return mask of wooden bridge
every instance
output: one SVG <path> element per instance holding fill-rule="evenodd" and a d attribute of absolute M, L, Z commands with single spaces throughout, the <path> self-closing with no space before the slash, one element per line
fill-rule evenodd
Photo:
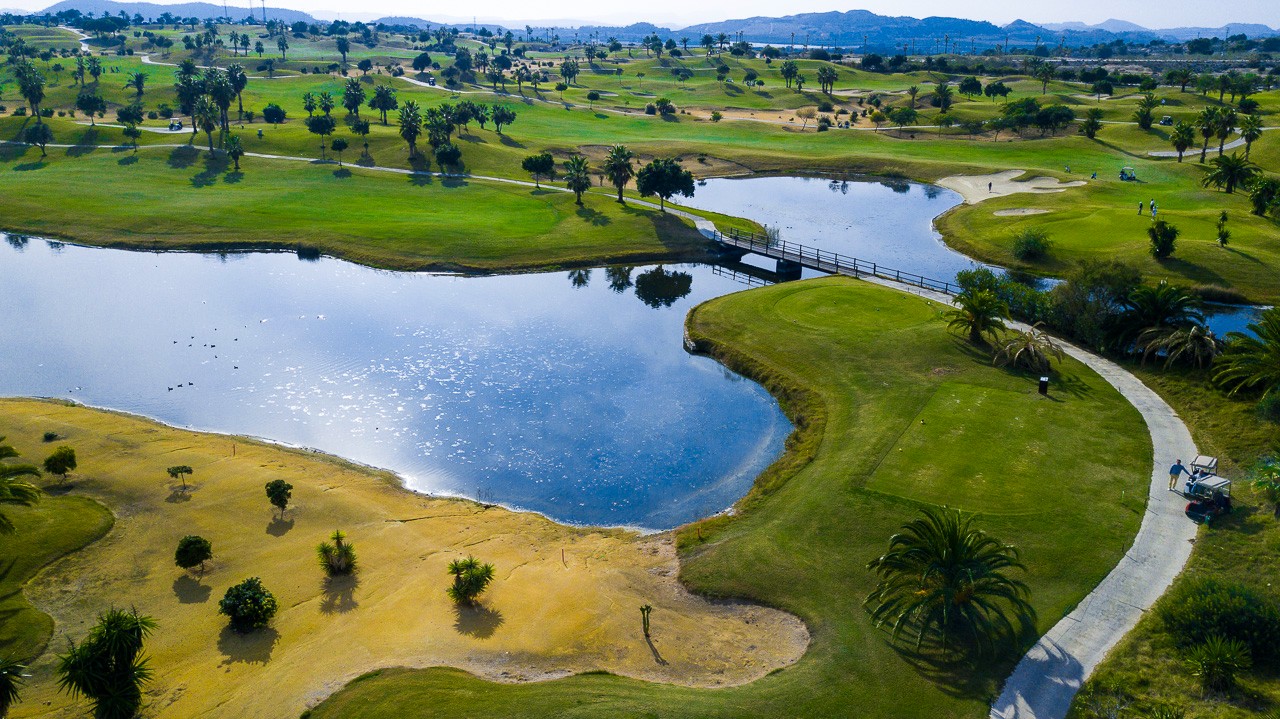
<path fill-rule="evenodd" d="M 727 234 L 716 230 L 710 238 L 724 246 L 778 260 L 777 275 L 784 277 L 797 277 L 802 267 L 834 274 L 840 274 L 856 277 L 876 277 L 900 283 L 953 295 L 958 294 L 961 289 L 953 282 L 938 280 L 832 252 L 731 229 Z"/>

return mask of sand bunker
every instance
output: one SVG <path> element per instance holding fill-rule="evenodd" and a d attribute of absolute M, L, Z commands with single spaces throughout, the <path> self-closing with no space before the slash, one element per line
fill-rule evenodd
<path fill-rule="evenodd" d="M 999 217 L 1012 217 L 1045 214 L 1050 210 L 1030 208 L 1015 208 L 995 211 L 993 214 Z"/>
<path fill-rule="evenodd" d="M 1020 193 L 1044 193 L 1061 192 L 1068 188 L 1086 185 L 1084 181 L 1064 182 L 1048 177 L 1037 177 L 1022 181 L 1015 180 L 1025 174 L 1027 170 L 1010 170 L 988 175 L 963 175 L 951 176 L 938 181 L 938 185 L 955 191 L 962 195 L 966 204 L 976 204 L 984 200 Z"/>

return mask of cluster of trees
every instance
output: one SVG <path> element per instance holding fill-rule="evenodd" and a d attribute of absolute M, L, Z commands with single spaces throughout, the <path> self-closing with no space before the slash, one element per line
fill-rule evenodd
<path fill-rule="evenodd" d="M 618 203 L 625 203 L 623 192 L 628 183 L 635 179 L 637 190 L 642 197 L 659 196 L 661 209 L 665 209 L 665 201 L 676 195 L 691 197 L 694 193 L 694 179 L 692 173 L 682 167 L 677 160 L 665 158 L 655 159 L 637 170 L 633 164 L 636 155 L 624 145 L 616 145 L 610 148 L 600 169 L 601 176 L 616 188 Z M 575 193 L 577 204 L 582 205 L 582 194 L 591 188 L 591 170 L 585 157 L 575 154 L 564 162 L 564 178 L 567 189 Z M 540 185 L 541 179 L 555 179 L 555 162 L 551 153 L 541 153 L 524 158 L 522 168 Z"/>
<path fill-rule="evenodd" d="M 513 123 L 517 116 L 515 110 L 505 105 L 496 104 L 491 106 L 464 100 L 456 104 L 444 103 L 438 106 L 421 109 L 415 101 L 409 100 L 399 109 L 398 124 L 399 133 L 408 145 L 410 158 L 418 156 L 417 141 L 425 131 L 429 144 L 433 147 L 437 162 L 442 166 L 456 166 L 460 162 L 461 152 L 451 141 L 452 135 L 460 126 L 465 132 L 470 122 L 475 121 L 483 130 L 487 122 L 493 122 L 495 131 L 501 135 L 503 126 Z"/>

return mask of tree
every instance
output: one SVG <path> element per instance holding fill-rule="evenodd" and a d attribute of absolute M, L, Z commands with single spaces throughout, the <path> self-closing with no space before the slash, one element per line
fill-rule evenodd
<path fill-rule="evenodd" d="M 147 78 L 146 72 L 134 72 L 129 75 L 125 85 L 125 89 L 133 88 L 135 92 L 135 97 L 141 98 L 144 93 L 145 85 Z"/>
<path fill-rule="evenodd" d="M 362 138 L 364 150 L 367 154 L 369 145 L 367 137 L 371 130 L 369 120 L 363 119 L 356 119 L 349 124 L 350 128 L 352 132 Z"/>
<path fill-rule="evenodd" d="M 975 76 L 970 76 L 961 80 L 958 86 L 958 91 L 971 99 L 976 95 L 982 94 L 983 87 L 980 81 Z M 913 105 L 914 103 L 914 95 L 913 97 Z"/>
<path fill-rule="evenodd" d="M 421 73 L 432 67 L 432 59 L 426 51 L 416 56 L 412 61 L 411 66 L 416 72 Z"/>
<path fill-rule="evenodd" d="M 279 105 L 275 103 L 270 103 L 263 108 L 263 120 L 276 126 L 285 121 L 286 117 L 286 111 Z"/>
<path fill-rule="evenodd" d="M 277 46 L 281 54 L 281 59 L 282 61 L 286 59 L 286 55 L 289 45 L 286 37 L 283 33 L 277 40 Z"/>
<path fill-rule="evenodd" d="M 198 567 L 202 575 L 205 569 L 205 563 L 213 557 L 212 546 L 209 540 L 196 535 L 187 535 L 179 540 L 175 553 L 175 564 L 186 571 Z"/>
<path fill-rule="evenodd" d="M 39 477 L 39 471 L 35 466 L 24 464 L 8 464 L 0 463 L 0 505 L 31 506 L 40 500 L 40 490 L 33 484 L 25 480 L 26 477 Z M 15 533 L 16 529 L 6 515 L 0 512 L 0 535 Z M 2 444 L 5 438 L 0 436 L 0 460 L 19 456 L 12 446 Z M 3 717 L 3 690 L 0 688 L 0 717 Z"/>
<path fill-rule="evenodd" d="M 887 115 L 881 111 L 877 109 L 870 114 L 869 119 L 876 127 L 876 133 L 884 123 L 889 119 Z"/>
<path fill-rule="evenodd" d="M 1138 334 L 1135 347 L 1143 352 L 1143 363 L 1151 356 L 1161 354 L 1165 356 L 1165 368 L 1181 362 L 1200 368 L 1208 367 L 1221 352 L 1222 344 L 1213 331 L 1199 324 L 1183 327 L 1149 327 Z"/>
<path fill-rule="evenodd" d="M 784 80 L 787 88 L 790 88 L 794 79 L 799 73 L 798 65 L 793 60 L 785 60 L 780 67 L 780 73 Z"/>
<path fill-rule="evenodd" d="M 900 131 L 908 125 L 912 125 L 918 120 L 918 112 L 914 109 L 910 107 L 899 107 L 890 109 L 887 116 L 890 121 L 897 125 Z"/>
<path fill-rule="evenodd" d="M 1246 187 L 1261 172 L 1258 167 L 1245 158 L 1237 154 L 1217 157 L 1211 161 L 1211 168 L 1202 179 L 1202 184 L 1206 187 L 1213 186 L 1223 190 L 1228 194 L 1233 194 L 1236 187 Z"/>
<path fill-rule="evenodd" d="M 1133 119 L 1142 130 L 1150 130 L 1154 121 L 1154 111 L 1159 106 L 1159 102 L 1153 94 L 1147 92 L 1139 102 L 1136 110 L 1133 115 Z"/>
<path fill-rule="evenodd" d="M 280 511 L 280 517 L 282 518 L 291 498 L 292 485 L 281 479 L 276 479 L 265 484 L 265 491 L 270 503 Z"/>
<path fill-rule="evenodd" d="M 278 603 L 272 593 L 264 587 L 258 577 L 251 577 L 229 588 L 219 603 L 219 613 L 228 617 L 232 628 L 238 632 L 247 632 L 266 626 L 278 611 Z"/>
<path fill-rule="evenodd" d="M 1170 140 L 1174 148 L 1178 154 L 1178 162 L 1182 163 L 1185 151 L 1193 145 L 1195 140 L 1195 127 L 1184 121 L 1179 121 L 1175 126 L 1170 136 Z"/>
<path fill-rule="evenodd" d="M 599 100 L 601 96 L 599 92 L 594 90 L 592 90 L 587 93 L 587 98 L 589 101 L 589 109 L 594 110 L 594 102 Z"/>
<path fill-rule="evenodd" d="M 1263 393 L 1275 392 L 1280 385 L 1280 309 L 1272 308 L 1262 312 L 1257 321 L 1247 326 L 1249 334 L 1237 332 L 1228 333 L 1223 351 L 1213 365 L 1213 381 L 1234 396 L 1244 390 L 1257 390 Z"/>
<path fill-rule="evenodd" d="M 358 116 L 360 107 L 364 102 L 366 97 L 364 88 L 359 80 L 355 78 L 349 78 L 344 87 L 342 103 L 350 115 Z"/>
<path fill-rule="evenodd" d="M 635 156 L 625 145 L 616 145 L 611 147 L 604 161 L 603 170 L 606 176 L 617 190 L 617 201 L 624 204 L 623 191 L 626 185 L 635 175 L 635 171 L 632 161 Z"/>
<path fill-rule="evenodd" d="M 98 622 L 80 644 L 69 640 L 69 652 L 56 658 L 59 689 L 90 700 L 95 719 L 133 719 L 142 705 L 142 686 L 150 681 L 152 674 L 146 657 L 141 656 L 144 642 L 157 626 L 154 620 L 137 612 L 112 609 L 100 615 Z"/>
<path fill-rule="evenodd" d="M 368 104 L 370 108 L 380 113 L 383 126 L 388 125 L 387 118 L 387 112 L 398 109 L 398 102 L 395 89 L 384 85 L 379 85 L 374 88 L 374 93 Z"/>
<path fill-rule="evenodd" d="M 372 60 L 365 58 L 358 61 L 357 68 L 361 71 L 362 75 L 367 75 L 374 67 Z"/>
<path fill-rule="evenodd" d="M 106 103 L 104 99 L 94 91 L 87 91 L 80 94 L 76 100 L 76 108 L 86 115 L 91 119 L 91 125 L 95 124 L 94 118 L 106 110 Z"/>
<path fill-rule="evenodd" d="M 230 136 L 225 145 L 227 154 L 233 161 L 235 171 L 240 172 L 240 167 L 239 163 L 245 152 L 239 136 Z"/>
<path fill-rule="evenodd" d="M 829 95 L 834 88 L 834 84 L 838 79 L 838 73 L 833 67 L 827 66 L 821 66 L 817 72 L 817 78 L 820 84 L 821 91 Z"/>
<path fill-rule="evenodd" d="M 317 107 L 327 116 L 331 114 L 332 110 L 336 107 L 336 103 L 331 93 L 327 91 L 322 91 L 317 98 Z"/>
<path fill-rule="evenodd" d="M 502 134 L 502 126 L 511 124 L 516 120 L 517 114 L 513 109 L 505 105 L 495 105 L 492 109 L 491 118 L 495 126 L 495 130 L 498 134 Z"/>
<path fill-rule="evenodd" d="M 1194 326 L 1204 321 L 1200 299 L 1178 286 L 1162 281 L 1154 286 L 1146 285 L 1137 287 L 1124 299 L 1122 312 L 1117 320 L 1114 333 L 1117 347 L 1126 348 L 1143 332 L 1149 329 L 1164 329 Z"/>
<path fill-rule="evenodd" d="M 523 170 L 529 173 L 535 181 L 535 186 L 540 189 L 540 179 L 544 177 L 550 179 L 554 179 L 554 157 L 549 153 L 542 153 L 524 158 L 521 166 Z"/>
<path fill-rule="evenodd" d="M 1057 75 L 1057 71 L 1055 66 L 1049 63 L 1041 63 L 1033 70 L 1033 77 L 1042 82 L 1042 96 L 1047 94 L 1047 84 L 1055 79 Z"/>
<path fill-rule="evenodd" d="M 418 105 L 413 100 L 407 100 L 400 109 L 398 119 L 399 135 L 408 143 L 410 159 L 417 154 L 416 142 L 422 131 L 422 123 Z"/>
<path fill-rule="evenodd" d="M 1174 253 L 1176 240 L 1180 233 L 1176 227 L 1163 220 L 1155 220 L 1147 230 L 1150 243 L 1150 251 L 1153 257 L 1158 260 L 1168 258 Z"/>
<path fill-rule="evenodd" d="M 356 571 L 357 565 L 354 545 L 346 541 L 345 535 L 340 531 L 335 531 L 328 542 L 323 542 L 317 546 L 317 553 L 320 565 L 328 576 L 332 577 L 352 574 Z"/>
<path fill-rule="evenodd" d="M 948 321 L 948 329 L 965 331 L 970 342 L 976 345 L 983 345 L 987 336 L 995 338 L 999 331 L 1006 329 L 1003 318 L 1008 317 L 1008 305 L 992 291 L 983 289 L 975 291 L 965 291 L 956 296 L 955 302 L 956 306 L 944 314 Z"/>
<path fill-rule="evenodd" d="M 469 555 L 466 559 L 455 559 L 448 565 L 448 572 L 453 578 L 453 582 L 447 591 L 449 597 L 459 604 L 468 605 L 474 605 L 477 598 L 487 587 L 491 582 L 495 574 L 494 565 L 487 563 L 482 563 Z"/>
<path fill-rule="evenodd" d="M 27 667 L 11 657 L 0 660 L 0 717 L 6 717 L 11 707 L 20 701 L 20 693 L 25 681 L 24 677 Z"/>
<path fill-rule="evenodd" d="M 1221 158 L 1224 153 L 1225 141 L 1236 128 L 1238 117 L 1235 110 L 1227 108 L 1219 112 L 1218 117 L 1218 122 L 1215 128 L 1215 135 L 1219 141 L 1218 154 Z"/>
<path fill-rule="evenodd" d="M 315 94 L 309 91 L 303 93 L 302 100 L 304 109 L 308 114 L 308 116 L 312 116 L 317 107 L 317 98 Z"/>
<path fill-rule="evenodd" d="M 1086 113 L 1084 122 L 1080 123 L 1080 132 L 1090 139 L 1094 139 L 1097 133 L 1102 127 L 1102 121 L 1103 113 L 1101 109 L 1097 108 L 1090 108 Z"/>
<path fill-rule="evenodd" d="M 226 75 L 237 101 L 238 113 L 238 119 L 243 119 L 244 113 L 242 94 L 247 87 L 248 81 L 248 77 L 242 66 L 236 62 L 227 67 Z"/>
<path fill-rule="evenodd" d="M 1176 68 L 1166 72 L 1166 82 L 1171 85 L 1178 85 L 1181 92 L 1185 93 L 1187 85 L 1195 79 L 1195 75 L 1189 68 Z"/>
<path fill-rule="evenodd" d="M 1038 322 L 1026 330 L 1015 332 L 1001 341 L 993 358 L 993 363 L 1001 366 L 1012 365 L 1016 367 L 1024 367 L 1034 372 L 1047 372 L 1050 368 L 1051 359 L 1056 358 L 1060 364 L 1064 356 L 1062 349 L 1046 334 L 1040 330 L 1042 323 Z"/>
<path fill-rule="evenodd" d="M 1253 207 L 1252 213 L 1259 216 L 1265 216 L 1268 211 L 1275 209 L 1280 210 L 1280 179 L 1269 177 L 1258 177 L 1248 185 L 1250 192 L 1250 201 Z"/>
<path fill-rule="evenodd" d="M 348 37 L 339 37 L 336 41 L 336 50 L 340 53 L 342 65 L 345 66 L 347 62 L 347 56 L 350 50 L 350 43 Z"/>
<path fill-rule="evenodd" d="M 203 95 L 196 100 L 192 115 L 193 129 L 205 131 L 207 137 L 210 156 L 214 156 L 214 147 L 212 137 L 213 131 L 219 127 L 219 114 L 218 109 L 211 98 Z"/>
<path fill-rule="evenodd" d="M 460 163 L 461 157 L 461 151 L 458 146 L 450 142 L 444 142 L 435 147 L 434 151 L 434 155 L 438 165 L 442 168 L 447 167 L 455 167 Z"/>
<path fill-rule="evenodd" d="M 1219 122 L 1219 109 L 1215 107 L 1206 107 L 1198 113 L 1195 122 L 1196 126 L 1203 138 L 1203 145 L 1200 160 L 1201 164 L 1205 164 L 1208 144 L 1210 139 L 1215 136 Z"/>
<path fill-rule="evenodd" d="M 674 159 L 661 158 L 652 161 L 640 169 L 636 179 L 637 189 L 643 198 L 655 195 L 660 197 L 660 208 L 665 211 L 665 201 L 677 194 L 686 197 L 692 197 L 695 191 L 693 174 L 686 170 Z"/>
<path fill-rule="evenodd" d="M 575 194 L 576 202 L 579 206 L 583 205 L 581 198 L 582 194 L 591 188 L 591 180 L 586 158 L 580 155 L 574 155 L 565 162 L 565 173 L 566 187 Z"/>
<path fill-rule="evenodd" d="M 185 481 L 185 476 L 192 474 L 193 470 L 190 466 L 184 465 L 175 465 L 167 468 L 166 472 L 172 479 L 179 480 L 182 484 L 182 491 L 187 491 L 188 487 Z"/>
<path fill-rule="evenodd" d="M 65 482 L 68 474 L 78 468 L 76 454 L 73 448 L 66 445 L 58 446 L 44 461 L 43 466 L 45 472 L 59 476 L 61 481 Z"/>
<path fill-rule="evenodd" d="M 1260 138 L 1262 134 L 1262 126 L 1260 116 L 1251 114 L 1245 115 L 1239 124 L 1239 130 L 1242 138 L 1246 144 L 1245 159 L 1249 158 L 1252 144 Z"/>
<path fill-rule="evenodd" d="M 46 146 L 54 140 L 53 134 L 51 128 L 46 124 L 38 123 L 27 128 L 26 129 L 23 136 L 25 141 L 30 144 L 40 147 L 42 158 L 47 156 Z"/>
<path fill-rule="evenodd" d="M 342 154 L 349 146 L 348 141 L 344 138 L 338 137 L 340 138 L 334 138 L 331 143 L 331 149 L 338 154 L 340 168 L 342 164 Z"/>
<path fill-rule="evenodd" d="M 940 83 L 934 88 L 933 95 L 933 102 L 934 106 L 938 107 L 941 114 L 946 114 L 953 103 L 954 93 L 945 81 Z"/>
<path fill-rule="evenodd" d="M 802 130 L 807 129 L 807 123 L 816 118 L 816 110 L 812 107 L 803 107 L 796 110 L 795 115 L 802 119 Z"/>
<path fill-rule="evenodd" d="M 1035 614 L 1026 584 L 1009 576 L 1011 570 L 1025 570 L 1016 548 L 1005 544 L 972 525 L 975 518 L 950 509 L 925 508 L 920 517 L 902 525 L 902 531 L 890 538 L 889 551 L 866 566 L 880 579 L 864 603 L 877 627 L 891 623 L 895 639 L 906 628 L 915 634 L 917 650 L 927 642 L 938 642 L 946 652 L 957 639 L 986 652 L 1003 644 L 1016 646 L 1022 629 L 1033 625 Z"/>

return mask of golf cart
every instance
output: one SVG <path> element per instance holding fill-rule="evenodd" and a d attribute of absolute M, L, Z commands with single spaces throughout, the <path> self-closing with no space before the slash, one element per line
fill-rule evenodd
<path fill-rule="evenodd" d="M 1174 122 L 1171 116 L 1165 115 L 1159 120 L 1158 124 L 1161 126 L 1173 126 Z"/>
<path fill-rule="evenodd" d="M 1119 176 L 1121 181 L 1137 181 L 1135 170 L 1133 167 L 1127 166 L 1121 169 Z"/>
<path fill-rule="evenodd" d="M 1217 458 L 1199 455 L 1191 463 L 1192 475 L 1185 483 L 1184 497 L 1191 499 L 1185 510 L 1186 515 L 1197 523 L 1209 523 L 1215 518 L 1226 514 L 1232 511 L 1231 490 L 1231 481 L 1216 474 Z"/>

